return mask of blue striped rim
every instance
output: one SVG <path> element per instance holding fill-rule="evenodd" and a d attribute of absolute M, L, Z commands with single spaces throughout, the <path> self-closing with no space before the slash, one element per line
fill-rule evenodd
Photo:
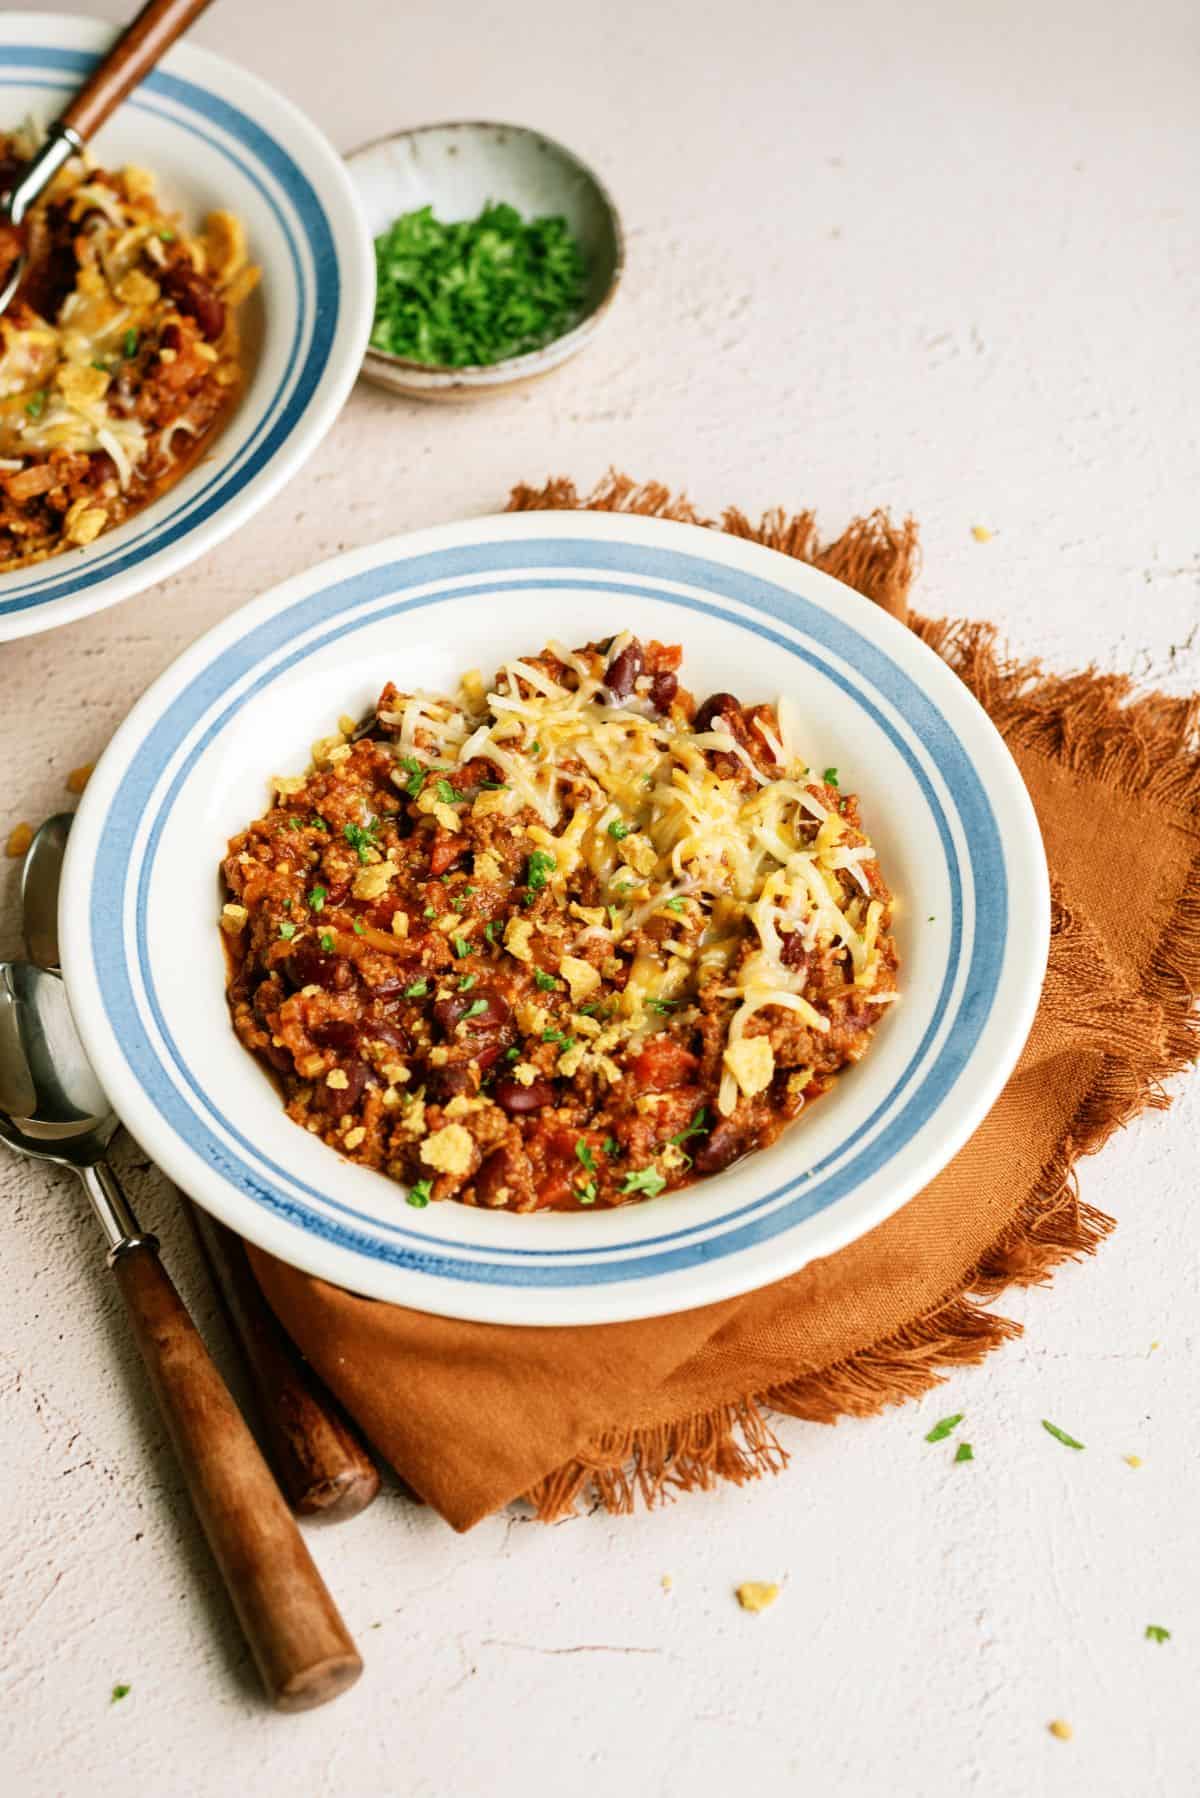
<path fill-rule="evenodd" d="M 428 554 L 385 564 L 316 591 L 269 619 L 225 650 L 171 704 L 151 728 L 111 800 L 97 855 L 89 912 L 93 962 L 108 1020 L 135 1076 L 175 1134 L 247 1196 L 306 1232 L 373 1259 L 426 1274 L 486 1284 L 562 1287 L 649 1278 L 726 1257 L 821 1212 L 883 1167 L 927 1122 L 947 1097 L 980 1036 L 993 1006 L 1007 933 L 1008 891 L 1004 855 L 988 796 L 948 720 L 912 680 L 866 637 L 811 603 L 761 578 L 705 559 L 638 545 L 565 539 L 511 540 Z M 952 901 L 951 945 L 939 1000 L 926 1036 L 873 1116 L 801 1179 L 788 1181 L 714 1224 L 687 1226 L 629 1245 L 587 1251 L 590 1259 L 564 1266 L 580 1250 L 506 1249 L 481 1260 L 479 1245 L 429 1234 L 408 1221 L 390 1226 L 305 1185 L 266 1157 L 213 1104 L 167 1027 L 157 994 L 146 939 L 147 899 L 164 826 L 188 773 L 229 719 L 300 660 L 376 620 L 479 594 L 479 579 L 517 570 L 589 569 L 621 574 L 621 589 L 750 629 L 786 653 L 815 666 L 861 706 L 909 765 L 936 822 L 945 857 Z M 968 851 L 974 906 L 969 945 L 966 943 L 963 877 L 946 814 L 909 742 L 863 688 L 869 687 L 899 713 L 927 754 L 950 794 Z M 252 677 L 189 748 L 164 795 L 156 802 L 139 868 L 132 860 L 161 771 L 183 747 L 193 729 L 233 686 Z M 121 919 L 136 876 L 136 967 L 175 1073 L 160 1059 L 135 995 Z M 579 578 L 488 580 L 487 591 L 554 589 L 613 592 L 612 582 Z M 954 1018 L 926 1067 L 932 1040 L 969 954 Z M 673 582 L 713 595 L 711 600 L 675 593 L 659 586 L 629 586 L 630 577 Z M 376 601 L 439 581 L 436 591 L 367 611 Z M 713 601 L 731 598 L 759 615 L 748 619 Z M 772 627 L 772 618 L 806 634 L 802 645 Z M 849 680 L 828 659 L 831 654 L 855 669 L 862 685 Z M 309 631 L 326 627 L 312 642 L 287 654 L 287 646 Z M 236 1146 L 232 1151 L 207 1122 L 208 1116 Z M 325 1207 L 322 1211 L 295 1196 L 298 1191 Z"/>
<path fill-rule="evenodd" d="M 16 593 L 0 599 L 0 616 L 25 611 L 79 592 L 140 563 L 196 529 L 267 465 L 292 433 L 325 372 L 335 338 L 342 294 L 330 222 L 307 177 L 274 137 L 231 103 L 190 81 L 155 70 L 125 105 L 161 117 L 215 149 L 255 186 L 274 215 L 286 244 L 296 283 L 297 315 L 291 347 L 279 381 L 254 430 L 239 451 L 190 496 L 127 542 L 89 555 L 64 576 L 60 565 L 32 574 Z M 98 59 L 94 53 L 41 46 L 0 45 L 0 66 L 59 70 L 74 77 L 86 73 Z M 150 99 L 152 95 L 188 109 L 246 150 L 249 160 L 238 155 L 226 140 Z M 311 280 L 291 220 L 260 171 L 269 174 L 295 214 L 312 264 Z M 0 79 L 0 85 L 66 89 L 71 83 L 27 76 L 19 81 Z"/>

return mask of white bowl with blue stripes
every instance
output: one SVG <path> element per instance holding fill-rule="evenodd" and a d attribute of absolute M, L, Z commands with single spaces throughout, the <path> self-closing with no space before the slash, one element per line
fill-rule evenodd
<path fill-rule="evenodd" d="M 96 768 L 71 834 L 59 927 L 72 1009 L 97 1072 L 128 1129 L 182 1188 L 234 1229 L 297 1267 L 366 1295 L 460 1318 L 527 1324 L 605 1323 L 687 1309 L 761 1286 L 837 1249 L 885 1219 L 942 1168 L 986 1114 L 1018 1057 L 1035 1010 L 1048 947 L 1048 882 L 1038 827 L 1020 775 L 993 726 L 954 674 L 906 630 L 842 584 L 774 552 L 696 527 L 601 514 L 535 512 L 429 530 L 336 558 L 242 608 L 185 652 L 139 703 Z M 719 687 L 750 703 L 788 694 L 800 709 L 805 753 L 861 796 L 864 816 L 896 898 L 902 991 L 865 1058 L 770 1148 L 685 1191 L 602 1214 L 520 1216 L 448 1203 L 413 1210 L 395 1183 L 349 1162 L 286 1119 L 274 1086 L 234 1038 L 225 1005 L 217 868 L 228 837 L 266 807 L 270 776 L 304 768 L 312 739 L 370 707 L 385 681 L 436 689 L 555 638 L 578 644 L 623 629 L 685 646 L 684 683 L 700 696 Z"/>
<path fill-rule="evenodd" d="M 183 43 L 128 97 L 92 141 L 96 157 L 105 165 L 137 164 L 155 172 L 162 196 L 195 224 L 216 206 L 234 211 L 246 224 L 252 258 L 262 269 L 261 285 L 242 311 L 248 378 L 235 410 L 198 464 L 165 494 L 92 544 L 0 576 L 0 641 L 60 625 L 128 598 L 177 571 L 256 514 L 314 450 L 341 407 L 359 371 L 373 312 L 374 270 L 371 244 L 355 192 L 339 156 L 315 126 L 272 88 L 221 58 Z M 53 119 L 113 36 L 113 28 L 95 20 L 7 12 L 0 16 L 0 124 Z"/>

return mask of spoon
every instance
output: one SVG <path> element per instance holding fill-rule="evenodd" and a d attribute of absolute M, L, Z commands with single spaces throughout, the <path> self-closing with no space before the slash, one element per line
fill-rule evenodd
<path fill-rule="evenodd" d="M 142 1232 L 105 1154 L 118 1124 L 79 1042 L 61 978 L 29 963 L 0 963 L 0 1139 L 17 1153 L 73 1169 L 87 1192 L 108 1244 L 108 1260 L 127 1307 L 137 1344 L 181 1463 L 193 1502 L 272 1702 L 283 1711 L 303 1710 L 324 1703 L 355 1682 L 363 1669 L 361 1659 L 252 1436 L 159 1259 L 157 1239 Z"/>
<path fill-rule="evenodd" d="M 354 1516 L 374 1500 L 380 1488 L 380 1474 L 366 1447 L 312 1369 L 302 1360 L 262 1296 L 241 1240 L 217 1220 L 185 1198 L 184 1203 L 252 1377 L 269 1457 L 291 1507 L 301 1514 L 336 1522 Z M 73 813 L 51 816 L 39 827 L 25 856 L 22 879 L 24 928 L 31 958 L 42 970 L 60 972 L 57 912 L 59 884 Z"/>
<path fill-rule="evenodd" d="M 212 0 L 149 0 L 94 70 L 59 118 L 48 129 L 46 139 L 26 169 L 0 201 L 0 223 L 20 228 L 31 207 L 69 158 L 83 151 L 86 139 L 94 134 L 131 90 L 144 78 L 181 34 Z M 6 310 L 21 283 L 27 260 L 23 248 L 9 269 L 0 294 L 0 315 Z"/>

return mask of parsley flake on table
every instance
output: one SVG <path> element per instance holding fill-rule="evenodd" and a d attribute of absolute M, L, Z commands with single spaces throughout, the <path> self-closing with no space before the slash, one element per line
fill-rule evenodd
<path fill-rule="evenodd" d="M 1170 1639 L 1171 1633 L 1169 1629 L 1153 1624 L 1148 1624 L 1145 1629 L 1145 1638 L 1161 1643 Z"/>
<path fill-rule="evenodd" d="M 927 1433 L 924 1439 L 927 1443 L 937 1443 L 947 1438 L 963 1419 L 965 1413 L 957 1413 L 942 1419 Z"/>
<path fill-rule="evenodd" d="M 585 268 L 582 253 L 564 218 L 552 215 L 525 219 L 512 205 L 492 202 L 474 218 L 450 223 L 436 218 L 430 205 L 404 213 L 375 242 L 377 289 L 375 317 L 370 341 L 373 348 L 429 365 L 457 367 L 489 365 L 540 347 L 576 324 L 584 298 Z"/>
<path fill-rule="evenodd" d="M 1085 1445 L 1070 1435 L 1058 1426 L 1048 1420 L 1042 1419 L 1042 1426 L 1050 1435 L 1065 1445 L 1076 1450 L 1083 1450 Z"/>
<path fill-rule="evenodd" d="M 125 1698 L 131 1691 L 131 1686 L 126 1683 L 117 1683 L 112 1686 L 110 1702 L 115 1703 Z"/>
<path fill-rule="evenodd" d="M 974 1460 L 973 1448 L 970 1443 L 963 1441 L 958 1444 L 954 1458 L 955 1464 Z"/>

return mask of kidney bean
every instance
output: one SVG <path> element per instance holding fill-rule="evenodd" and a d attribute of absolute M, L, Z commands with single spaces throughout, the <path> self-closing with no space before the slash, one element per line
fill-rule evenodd
<path fill-rule="evenodd" d="M 312 1027 L 311 1034 L 314 1042 L 321 1047 L 333 1049 L 342 1055 L 355 1056 L 360 1049 L 361 1035 L 359 1025 L 349 1019 L 328 1019 Z"/>
<path fill-rule="evenodd" d="M 553 1104 L 555 1096 L 553 1086 L 549 1081 L 536 1079 L 527 1087 L 510 1078 L 498 1080 L 494 1093 L 495 1102 L 510 1116 L 525 1115 Z"/>
<path fill-rule="evenodd" d="M 706 699 L 697 712 L 693 722 L 693 730 L 699 733 L 710 730 L 714 727 L 715 720 L 727 712 L 740 710 L 739 703 L 735 696 L 727 692 L 717 692 Z"/>
<path fill-rule="evenodd" d="M 364 1034 L 369 1040 L 381 1042 L 403 1053 L 407 1053 L 410 1047 L 410 1042 L 407 1034 L 401 1025 L 392 1020 L 369 1017 L 364 1020 L 362 1028 Z"/>
<path fill-rule="evenodd" d="M 495 1204 L 504 1188 L 508 1188 L 507 1200 L 522 1196 L 532 1187 L 532 1170 L 528 1158 L 520 1149 L 513 1147 L 499 1147 L 491 1152 L 484 1160 L 475 1178 L 475 1192 L 478 1203 L 485 1205 Z"/>
<path fill-rule="evenodd" d="M 605 684 L 615 698 L 625 698 L 633 691 L 636 681 L 644 669 L 644 652 L 640 641 L 634 637 L 614 660 L 605 674 Z"/>
<path fill-rule="evenodd" d="M 431 1072 L 429 1083 L 431 1097 L 438 1103 L 444 1103 L 457 1096 L 475 1097 L 479 1090 L 480 1082 L 478 1069 L 472 1062 L 450 1064 Z"/>
<path fill-rule="evenodd" d="M 452 1036 L 456 1027 L 476 1003 L 482 1001 L 485 1008 L 466 1021 L 474 1032 L 494 1032 L 503 1028 L 510 1016 L 510 1007 L 502 997 L 487 986 L 480 986 L 438 1000 L 433 1007 L 434 1016 L 447 1037 Z"/>
<path fill-rule="evenodd" d="M 330 1087 L 324 1078 L 319 1078 L 314 1087 L 314 1102 L 325 1114 L 334 1118 L 340 1118 L 356 1106 L 368 1082 L 368 1070 L 361 1061 L 353 1061 L 343 1068 L 347 1081 L 346 1087 Z"/>
<path fill-rule="evenodd" d="M 305 941 L 287 957 L 284 967 L 290 982 L 297 988 L 314 984 L 327 991 L 345 992 L 354 983 L 354 969 L 347 958 L 322 951 L 315 941 Z"/>
<path fill-rule="evenodd" d="M 753 1146 L 744 1127 L 734 1124 L 728 1120 L 722 1120 L 715 1126 L 710 1135 L 699 1144 L 694 1155 L 694 1166 L 697 1173 L 712 1174 L 723 1170 L 749 1151 Z"/>
<path fill-rule="evenodd" d="M 161 275 L 160 284 L 163 290 L 174 302 L 180 312 L 194 318 L 203 336 L 210 341 L 216 340 L 224 329 L 226 306 L 209 280 L 185 264 L 176 262 Z"/>
<path fill-rule="evenodd" d="M 286 1074 L 294 1072 L 294 1063 L 292 1055 L 287 1048 L 270 1042 L 259 1051 L 276 1071 Z"/>
<path fill-rule="evenodd" d="M 673 673 L 668 671 L 659 673 L 653 676 L 650 691 L 650 696 L 653 704 L 661 712 L 667 712 L 678 691 L 678 677 Z"/>
<path fill-rule="evenodd" d="M 799 931 L 781 935 L 782 948 L 781 957 L 784 966 L 794 969 L 805 969 L 808 962 L 808 954 L 803 945 L 803 940 Z"/>

